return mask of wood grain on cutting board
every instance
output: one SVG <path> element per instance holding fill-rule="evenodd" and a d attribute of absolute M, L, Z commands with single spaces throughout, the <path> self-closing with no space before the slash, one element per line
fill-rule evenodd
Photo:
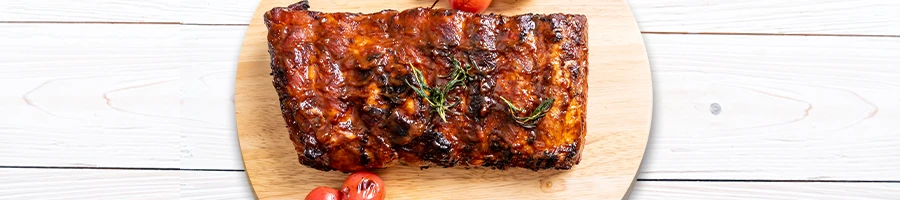
<path fill-rule="evenodd" d="M 641 162 L 649 134 L 652 106 L 652 94 L 649 64 L 640 32 L 626 3 L 621 0 L 530 1 L 526 0 L 501 0 L 494 2 L 488 12 L 510 15 L 529 13 L 566 13 L 587 15 L 589 23 L 589 55 L 588 133 L 581 163 L 566 172 L 553 170 L 536 172 L 523 169 L 501 171 L 487 169 L 475 170 L 432 168 L 424 170 L 417 168 L 401 166 L 376 171 L 386 182 L 388 199 L 563 199 L 567 198 L 590 199 L 621 199 L 632 184 Z M 262 21 L 262 14 L 274 7 L 286 6 L 297 1 L 263 0 L 253 16 L 241 50 L 235 90 L 235 108 L 243 161 L 254 192 L 259 199 L 300 199 L 316 186 L 339 187 L 346 175 L 339 172 L 323 172 L 300 165 L 284 124 L 275 90 L 271 81 L 265 26 Z M 402 10 L 415 7 L 429 7 L 433 1 L 415 0 L 379 1 L 350 0 L 333 2 L 311 1 L 311 10 L 327 12 L 356 12 L 369 13 L 387 9 Z"/>

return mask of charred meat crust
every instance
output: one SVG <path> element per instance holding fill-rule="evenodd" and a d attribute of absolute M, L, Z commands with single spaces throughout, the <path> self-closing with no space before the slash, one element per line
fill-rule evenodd
<path fill-rule="evenodd" d="M 265 14 L 274 89 L 278 94 L 283 116 L 301 164 L 323 171 L 337 170 L 347 172 L 388 167 L 399 164 L 423 167 L 482 167 L 500 169 L 519 167 L 533 170 L 554 169 L 569 169 L 580 162 L 586 130 L 586 105 L 588 64 L 587 19 L 582 15 L 560 14 L 527 14 L 512 16 L 467 13 L 455 10 L 416 8 L 401 11 L 389 10 L 369 14 L 353 13 L 325 13 L 308 10 L 309 6 L 302 2 L 286 7 L 274 8 Z M 459 98 L 459 104 L 449 109 L 446 123 L 404 82 L 412 78 L 411 66 L 421 71 L 429 85 L 442 84 L 449 80 L 441 77 L 451 71 L 451 57 L 464 63 L 471 63 L 470 80 L 463 86 L 452 89 L 448 95 Z M 522 127 L 515 123 L 502 97 L 508 99 L 517 107 L 527 110 L 515 115 L 524 116 L 544 99 L 552 98 L 556 101 L 534 128 Z"/>

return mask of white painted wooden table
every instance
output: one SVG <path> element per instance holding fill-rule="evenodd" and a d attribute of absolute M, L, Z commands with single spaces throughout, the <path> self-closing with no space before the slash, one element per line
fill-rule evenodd
<path fill-rule="evenodd" d="M 651 61 L 655 91 L 655 111 L 651 140 L 631 199 L 900 199 L 900 1 L 880 0 L 633 0 L 629 1 L 643 31 Z M 237 0 L 153 0 L 131 1 L 109 0 L 7 0 L 0 4 L 0 149 L 0 199 L 253 199 L 242 166 L 235 130 L 232 97 L 237 56 L 249 18 L 258 2 Z M 711 112 L 712 105 L 719 105 L 721 112 Z"/>

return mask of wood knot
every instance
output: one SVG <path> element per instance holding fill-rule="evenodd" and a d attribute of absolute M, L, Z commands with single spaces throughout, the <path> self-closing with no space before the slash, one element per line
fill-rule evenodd
<path fill-rule="evenodd" d="M 717 115 L 721 113 L 722 109 L 720 105 L 717 103 L 712 103 L 710 106 L 710 111 L 713 115 Z"/>

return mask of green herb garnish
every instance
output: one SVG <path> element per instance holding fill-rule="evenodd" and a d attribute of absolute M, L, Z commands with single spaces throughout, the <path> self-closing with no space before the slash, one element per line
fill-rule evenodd
<path fill-rule="evenodd" d="M 471 78 L 466 71 L 472 67 L 470 65 L 464 68 L 451 56 L 452 66 L 451 72 L 445 76 L 438 76 L 441 78 L 449 78 L 448 82 L 443 85 L 432 87 L 428 86 L 427 82 L 422 73 L 416 68 L 410 64 L 413 77 L 413 84 L 406 80 L 404 80 L 415 92 L 417 94 L 425 100 L 433 110 L 435 112 L 439 115 L 444 122 L 446 122 L 446 113 L 448 109 L 459 104 L 459 97 L 455 97 L 455 102 L 451 103 L 448 100 L 448 94 L 457 86 L 461 86 L 465 87 L 465 82 Z"/>
<path fill-rule="evenodd" d="M 555 100 L 552 98 L 546 99 L 539 104 L 532 112 L 529 116 L 525 117 L 520 117 L 516 114 L 524 110 L 519 108 L 518 108 L 505 98 L 501 96 L 500 98 L 507 104 L 509 108 L 510 114 L 514 119 L 516 123 L 523 127 L 528 128 L 532 128 L 536 127 L 538 120 L 540 120 L 552 106 Z"/>

